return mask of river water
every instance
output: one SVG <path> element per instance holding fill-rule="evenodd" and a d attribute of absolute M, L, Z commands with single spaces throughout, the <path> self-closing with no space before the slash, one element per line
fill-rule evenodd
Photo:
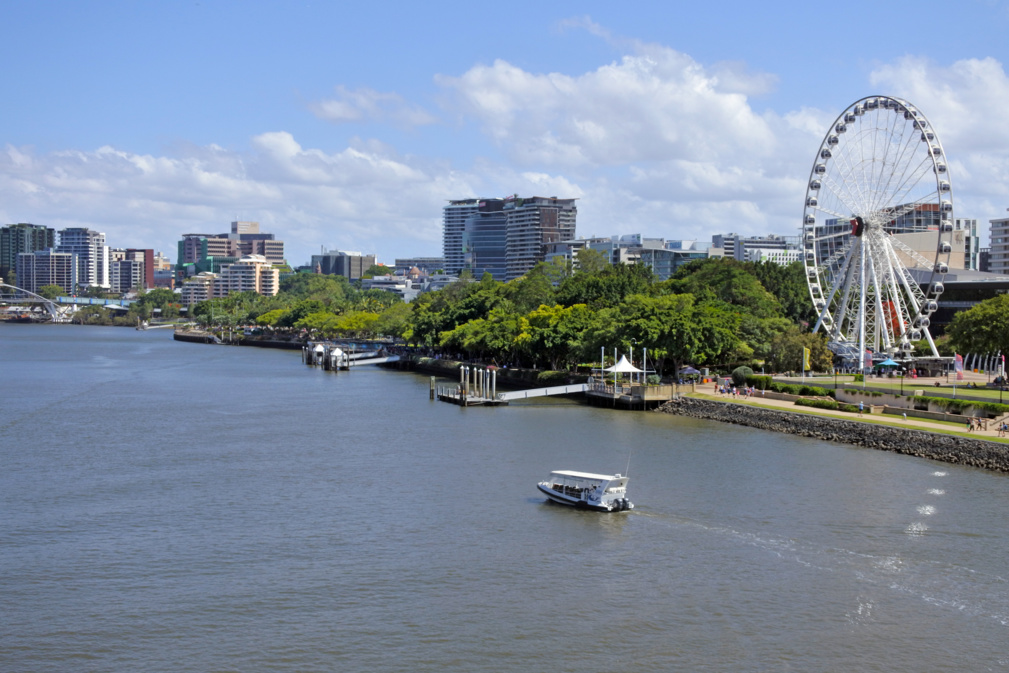
<path fill-rule="evenodd" d="M 1009 671 L 1009 483 L 1006 476 L 854 447 L 654 413 L 612 411 L 556 400 L 467 409 L 428 400 L 428 377 L 370 367 L 334 374 L 303 366 L 298 353 L 173 342 L 168 330 L 0 324 L 0 364 L 4 393 L 0 407 L 0 671 L 636 671 Z M 544 503 L 534 486 L 551 468 L 622 473 L 629 461 L 634 512 L 601 516 Z"/>

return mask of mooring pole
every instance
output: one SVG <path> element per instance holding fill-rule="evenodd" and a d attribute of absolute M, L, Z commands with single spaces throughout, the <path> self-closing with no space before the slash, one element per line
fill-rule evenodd
<path fill-rule="evenodd" d="M 431 375 L 430 380 L 430 394 L 429 399 L 434 401 L 436 393 L 436 377 Z"/>

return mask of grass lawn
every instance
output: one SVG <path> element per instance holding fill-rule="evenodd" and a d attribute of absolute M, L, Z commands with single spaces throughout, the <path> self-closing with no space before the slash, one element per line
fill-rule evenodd
<path fill-rule="evenodd" d="M 752 397 L 749 401 L 735 403 L 775 410 L 834 418 L 909 429 L 949 435 L 978 438 L 999 443 L 1009 444 L 1009 438 L 1000 438 L 993 436 L 976 435 L 966 431 L 966 423 L 917 419 L 924 422 L 945 427 L 923 427 L 916 424 L 912 417 L 905 421 L 902 416 L 896 416 L 888 414 L 866 414 L 860 417 L 855 413 L 843 413 L 843 415 L 834 413 L 822 413 L 824 410 L 796 405 L 792 407 L 786 407 L 764 403 Z M 690 397 L 709 400 L 726 402 L 725 398 L 703 393 L 693 393 Z"/>

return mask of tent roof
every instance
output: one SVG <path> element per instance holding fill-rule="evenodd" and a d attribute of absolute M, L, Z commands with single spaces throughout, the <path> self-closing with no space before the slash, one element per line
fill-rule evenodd
<path fill-rule="evenodd" d="M 635 367 L 626 359 L 626 356 L 621 356 L 620 360 L 612 367 L 605 369 L 604 371 L 612 373 L 632 373 L 640 372 L 644 371 Z"/>

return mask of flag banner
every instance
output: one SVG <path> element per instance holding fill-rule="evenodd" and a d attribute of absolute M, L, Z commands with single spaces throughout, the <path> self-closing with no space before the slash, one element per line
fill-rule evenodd
<path fill-rule="evenodd" d="M 954 358 L 954 367 L 956 374 L 956 380 L 963 380 L 964 376 L 963 371 L 963 357 L 957 353 Z"/>
<path fill-rule="evenodd" d="M 872 365 L 872 352 L 868 350 L 864 354 L 864 362 L 863 367 L 867 369 L 871 369 Z"/>
<path fill-rule="evenodd" d="M 811 370 L 810 363 L 810 358 L 811 352 L 809 348 L 803 348 L 803 371 Z"/>

